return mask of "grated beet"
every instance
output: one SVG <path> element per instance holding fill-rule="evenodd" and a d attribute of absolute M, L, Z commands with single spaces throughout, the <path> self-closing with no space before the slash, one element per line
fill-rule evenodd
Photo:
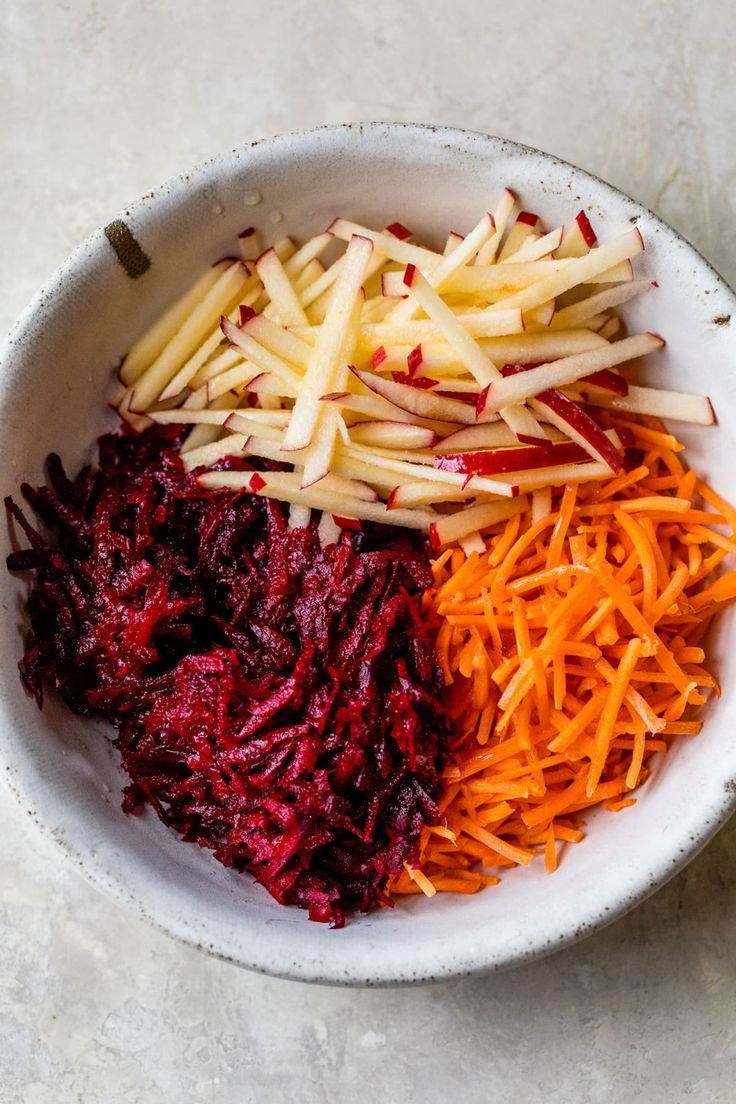
<path fill-rule="evenodd" d="M 315 527 L 290 531 L 279 504 L 250 494 L 202 491 L 184 471 L 176 449 L 182 430 L 159 426 L 139 435 L 126 431 L 99 439 L 99 468 L 86 468 L 71 482 L 56 455 L 48 458 L 49 487 L 22 487 L 25 498 L 56 536 L 50 545 L 31 528 L 14 502 L 6 502 L 31 546 L 8 557 L 10 569 L 36 571 L 27 605 L 31 627 L 20 672 L 41 705 L 43 686 L 55 688 L 75 712 L 99 711 L 115 725 L 124 767 L 130 778 L 122 806 L 129 812 L 144 802 L 186 839 L 209 848 L 224 865 L 248 871 L 279 901 L 308 909 L 310 918 L 342 927 L 347 911 L 388 903 L 383 888 L 387 876 L 416 856 L 419 831 L 438 815 L 435 803 L 447 742 L 446 722 L 439 700 L 442 682 L 429 638 L 419 622 L 417 600 L 431 579 L 421 544 L 401 530 L 371 525 L 322 550 Z"/>

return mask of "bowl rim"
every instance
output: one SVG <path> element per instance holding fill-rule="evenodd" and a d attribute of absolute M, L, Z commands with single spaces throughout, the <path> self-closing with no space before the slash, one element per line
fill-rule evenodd
<path fill-rule="evenodd" d="M 581 917 L 576 915 L 576 926 L 545 932 L 530 945 L 520 940 L 502 960 L 495 960 L 481 948 L 455 954 L 451 963 L 443 963 L 422 947 L 422 955 L 411 975 L 398 977 L 375 960 L 369 968 L 355 967 L 351 976 L 307 961 L 290 961 L 280 969 L 256 950 L 236 955 L 204 942 L 174 918 L 152 914 L 130 896 L 106 870 L 29 810 L 12 757 L 13 742 L 0 730 L 5 787 L 20 807 L 26 810 L 44 841 L 71 862 L 87 881 L 128 910 L 143 916 L 150 924 L 184 944 L 202 950 L 216 958 L 267 975 L 322 984 L 387 986 L 418 983 L 491 973 L 540 959 L 575 943 L 622 917 L 667 883 L 700 852 L 736 810 L 736 788 L 722 787 L 720 802 L 710 810 L 706 823 L 673 860 L 671 851 L 664 851 L 656 871 L 644 870 L 634 882 L 634 887 L 623 899 Z M 736 293 L 725 279 L 691 242 L 643 204 L 595 174 L 557 156 L 514 140 L 467 128 L 408 122 L 378 120 L 332 124 L 294 130 L 249 141 L 199 162 L 192 168 L 173 175 L 146 195 L 133 201 L 116 218 L 135 220 L 139 211 L 150 215 L 151 205 L 161 200 L 176 201 L 176 194 L 199 183 L 214 170 L 257 148 L 307 141 L 321 135 L 327 138 L 389 131 L 435 136 L 439 141 L 478 140 L 490 151 L 528 154 L 570 171 L 573 177 L 594 185 L 605 196 L 626 200 L 636 216 L 643 216 L 677 242 L 687 245 L 700 269 L 716 283 L 736 313 Z M 22 311 L 0 345 L 0 375 L 10 350 L 23 336 L 55 287 L 92 258 L 102 242 L 103 229 L 94 230 L 54 271 Z"/>

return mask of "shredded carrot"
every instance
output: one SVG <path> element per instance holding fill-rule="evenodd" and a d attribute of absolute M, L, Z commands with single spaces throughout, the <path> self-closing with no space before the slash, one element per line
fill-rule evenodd
<path fill-rule="evenodd" d="M 557 867 L 557 856 L 554 827 L 551 823 L 547 829 L 545 835 L 545 866 L 548 873 L 553 873 Z"/>
<path fill-rule="evenodd" d="M 487 532 L 485 552 L 444 551 L 432 564 L 434 585 L 425 595 L 422 616 L 434 639 L 447 686 L 446 704 L 456 731 L 439 801 L 441 824 L 423 831 L 417 861 L 390 880 L 390 892 L 473 892 L 499 880 L 491 871 L 529 864 L 538 852 L 550 873 L 565 859 L 565 846 L 583 841 L 581 813 L 597 805 L 616 813 L 636 803 L 633 794 L 647 780 L 651 756 L 665 753 L 674 738 L 698 735 L 702 723 L 686 713 L 720 688 L 704 666 L 703 639 L 714 613 L 736 599 L 736 570 L 722 573 L 722 560 L 736 551 L 736 511 L 680 461 L 681 444 L 655 419 L 610 414 L 601 416 L 607 429 L 628 428 L 645 454 L 640 467 L 605 481 L 568 485 L 553 492 L 552 513 L 533 523 L 531 507 Z"/>
<path fill-rule="evenodd" d="M 481 888 L 483 883 L 479 882 L 470 882 L 458 878 L 446 877 L 438 877 L 434 887 L 439 891 L 450 892 L 465 894 L 474 894 Z M 497 884 L 499 880 L 496 878 L 494 882 L 490 882 L 486 884 Z"/>
<path fill-rule="evenodd" d="M 595 732 L 595 749 L 591 760 L 586 787 L 586 796 L 591 797 L 594 793 L 608 757 L 615 723 L 623 704 L 632 673 L 641 652 L 642 641 L 634 636 L 628 643 L 609 691 Z"/>
<path fill-rule="evenodd" d="M 574 510 L 577 496 L 577 484 L 567 484 L 564 489 L 557 519 L 555 523 L 547 554 L 547 569 L 553 568 L 559 565 L 563 546 Z"/>
<path fill-rule="evenodd" d="M 626 785 L 627 789 L 634 789 L 638 783 L 640 773 L 646 744 L 645 735 L 644 731 L 640 731 L 635 734 L 632 751 L 633 753 L 626 777 Z"/>
<path fill-rule="evenodd" d="M 636 804 L 636 799 L 628 798 L 629 799 L 610 800 L 604 801 L 602 804 L 605 809 L 610 812 L 617 812 Z"/>
<path fill-rule="evenodd" d="M 404 868 L 409 877 L 421 890 L 426 896 L 431 897 L 435 895 L 436 889 L 431 881 L 420 869 L 412 867 L 405 861 Z"/>

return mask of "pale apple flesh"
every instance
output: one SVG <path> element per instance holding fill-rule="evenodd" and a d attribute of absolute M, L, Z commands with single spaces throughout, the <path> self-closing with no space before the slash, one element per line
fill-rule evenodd
<path fill-rule="evenodd" d="M 634 262 L 645 246 L 638 227 L 601 244 L 584 210 L 562 226 L 545 227 L 537 214 L 521 209 L 516 195 L 508 188 L 464 235 L 452 230 L 438 250 L 422 243 L 399 221 L 376 230 L 342 217 L 302 244 L 286 236 L 263 249 L 259 230 L 249 226 L 237 239 L 241 259 L 222 258 L 133 344 L 121 367 L 120 415 L 138 432 L 155 423 L 190 427 L 180 451 L 187 471 L 198 470 L 202 487 L 229 487 L 272 496 L 286 505 L 291 528 L 316 523 L 323 544 L 372 520 L 424 530 L 436 548 L 457 542 L 467 552 L 484 548 L 484 534 L 525 506 L 528 492 L 535 521 L 552 512 L 551 488 L 567 481 L 586 482 L 622 474 L 632 435 L 623 422 L 619 433 L 603 427 L 613 411 L 711 426 L 716 419 L 708 398 L 630 383 L 637 360 L 660 350 L 665 342 L 652 332 L 628 334 L 618 309 L 657 285 L 635 275 Z M 211 470 L 230 456 L 282 462 L 292 470 L 260 473 Z"/>

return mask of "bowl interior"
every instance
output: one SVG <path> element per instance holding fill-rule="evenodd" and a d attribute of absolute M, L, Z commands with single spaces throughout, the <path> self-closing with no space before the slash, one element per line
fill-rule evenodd
<path fill-rule="evenodd" d="M 205 266 L 234 249 L 234 235 L 254 223 L 268 242 L 288 232 L 300 238 L 323 229 L 337 213 L 377 227 L 397 219 L 412 227 L 420 238 L 439 245 L 448 229 L 466 232 L 508 183 L 552 227 L 585 207 L 603 240 L 638 224 L 648 246 L 637 270 L 660 281 L 659 289 L 624 308 L 630 329 L 653 329 L 667 337 L 668 347 L 649 370 L 650 382 L 711 395 L 720 421 L 715 429 L 682 431 L 691 461 L 726 495 L 736 499 L 735 433 L 736 349 L 733 294 L 695 251 L 647 211 L 601 182 L 546 155 L 480 134 L 378 123 L 293 135 L 235 150 L 133 205 L 123 217 L 150 259 L 149 271 L 136 280 L 126 275 L 101 231 L 72 256 L 18 322 L 4 350 L 0 380 L 0 416 L 6 429 L 2 463 L 2 493 L 14 493 L 22 479 L 41 480 L 45 454 L 57 450 L 71 471 L 92 455 L 95 436 L 115 421 L 105 402 L 113 393 L 113 368 L 130 343 Z M 5 578 L 0 646 L 0 738 L 5 774 L 24 806 L 90 878 L 175 935 L 253 968 L 304 979 L 371 984 L 421 980 L 504 966 L 571 941 L 619 914 L 669 876 L 704 843 L 729 812 L 736 787 L 736 695 L 727 693 L 709 706 L 702 736 L 680 740 L 656 768 L 637 805 L 623 813 L 591 815 L 587 842 L 567 850 L 555 878 L 547 878 L 537 865 L 507 874 L 499 887 L 468 898 L 411 899 L 395 908 L 356 919 L 339 933 L 309 922 L 301 912 L 281 908 L 247 878 L 225 870 L 200 849 L 183 845 L 151 815 L 125 816 L 119 808 L 123 778 L 106 724 L 74 717 L 51 697 L 41 714 L 23 692 L 17 675 L 24 582 Z M 712 663 L 727 689 L 736 679 L 735 625 L 727 613 L 712 639 Z M 12 536 L 2 525 L 3 559 Z"/>

